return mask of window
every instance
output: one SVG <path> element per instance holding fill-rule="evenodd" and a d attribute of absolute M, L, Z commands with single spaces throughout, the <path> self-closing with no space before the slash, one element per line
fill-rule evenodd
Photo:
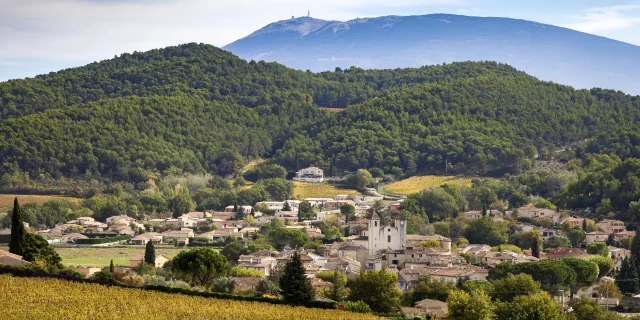
<path fill-rule="evenodd" d="M 374 226 L 377 227 L 378 225 L 377 226 L 377 221 L 374 221 Z"/>
<path fill-rule="evenodd" d="M 391 242 L 391 237 L 389 234 L 388 238 L 388 242 Z"/>
<path fill-rule="evenodd" d="M 392 260 L 392 264 L 394 265 L 398 265 L 398 260 Z"/>

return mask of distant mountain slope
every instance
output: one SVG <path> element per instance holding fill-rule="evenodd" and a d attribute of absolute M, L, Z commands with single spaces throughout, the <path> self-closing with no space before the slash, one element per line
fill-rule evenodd
<path fill-rule="evenodd" d="M 594 149 L 640 158 L 640 98 L 605 90 L 576 90 L 570 87 L 541 81 L 507 65 L 493 62 L 462 62 L 428 67 L 385 70 L 350 69 L 318 73 L 290 69 L 277 63 L 247 62 L 223 50 L 204 44 L 186 44 L 174 47 L 131 54 L 77 68 L 27 79 L 0 82 L 0 183 L 25 180 L 25 171 L 33 177 L 82 176 L 143 183 L 166 172 L 207 172 L 224 175 L 237 173 L 246 160 L 267 158 L 291 170 L 312 165 L 341 172 L 374 167 L 389 172 L 442 172 L 446 161 L 449 173 L 491 173 L 516 172 L 528 168 L 536 154 L 544 158 L 554 153 L 556 147 L 588 140 L 597 142 Z M 340 108 L 332 114 L 321 107 Z"/>
<path fill-rule="evenodd" d="M 227 45 L 225 49 L 247 60 L 276 61 L 297 69 L 319 71 L 356 66 L 367 69 L 414 67 L 460 61 L 479 61 L 486 60 L 506 63 L 542 79 L 581 88 L 597 87 L 618 90 L 633 94 L 640 94 L 640 47 L 625 43 L 564 28 L 529 21 L 503 18 L 488 18 L 441 14 L 433 14 L 421 16 L 391 16 L 351 20 L 346 22 L 333 22 L 304 17 L 273 23 L 244 38 Z"/>

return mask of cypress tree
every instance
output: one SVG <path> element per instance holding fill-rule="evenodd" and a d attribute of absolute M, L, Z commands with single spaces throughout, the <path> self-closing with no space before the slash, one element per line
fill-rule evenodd
<path fill-rule="evenodd" d="M 110 272 L 113 273 L 115 268 L 114 269 L 114 264 L 112 259 L 111 258 L 109 269 Z"/>
<path fill-rule="evenodd" d="M 11 220 L 11 235 L 9 247 L 9 252 L 17 255 L 24 256 L 26 249 L 26 232 L 23 221 L 22 217 L 22 213 L 19 205 L 17 196 L 14 201 L 14 205 Z"/>
<path fill-rule="evenodd" d="M 292 211 L 291 208 L 290 203 L 289 205 L 288 201 L 285 201 L 283 207 L 282 211 Z"/>
<path fill-rule="evenodd" d="M 539 258 L 540 249 L 539 247 L 540 245 L 538 239 L 536 239 L 532 245 L 531 252 L 532 256 Z"/>
<path fill-rule="evenodd" d="M 620 271 L 616 277 L 616 281 L 620 288 L 623 293 L 634 293 L 638 291 L 639 287 L 638 276 L 634 261 L 630 257 L 626 257 L 622 260 Z"/>
<path fill-rule="evenodd" d="M 630 259 L 629 265 L 629 269 L 628 280 L 629 278 L 631 292 L 636 293 L 640 290 L 640 286 L 636 265 L 633 259 Z"/>
<path fill-rule="evenodd" d="M 284 300 L 296 304 L 305 304 L 315 299 L 315 293 L 310 281 L 305 274 L 305 269 L 298 253 L 294 252 L 291 261 L 286 264 L 282 273 L 279 283 Z"/>
<path fill-rule="evenodd" d="M 144 262 L 155 266 L 155 260 L 156 258 L 155 249 L 154 245 L 152 241 L 148 241 L 146 245 L 144 258 Z"/>
<path fill-rule="evenodd" d="M 483 217 L 487 215 L 487 208 L 486 203 L 483 202 L 482 215 Z"/>
<path fill-rule="evenodd" d="M 582 227 L 583 231 L 585 231 L 586 233 L 587 228 L 587 224 L 586 219 L 587 218 L 583 219 L 583 223 Z"/>
<path fill-rule="evenodd" d="M 635 266 L 640 265 L 640 232 L 636 232 L 636 234 L 633 239 L 631 245 L 630 252 L 631 250 L 631 256 L 634 261 L 634 263 L 637 265 Z"/>

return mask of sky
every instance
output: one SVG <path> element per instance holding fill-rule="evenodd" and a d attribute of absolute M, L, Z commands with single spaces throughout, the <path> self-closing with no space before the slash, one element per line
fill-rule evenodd
<path fill-rule="evenodd" d="M 358 18 L 391 15 L 418 15 L 434 13 L 445 13 L 489 17 L 505 17 L 523 19 L 565 27 L 630 43 L 640 46 L 640 0 L 419 0 L 163 0 L 0 0 L 0 81 L 28 77 L 111 58 L 125 52 L 142 51 L 190 42 L 206 43 L 221 47 L 243 37 L 272 22 L 305 15 L 309 9 L 313 18 L 344 21 Z"/>

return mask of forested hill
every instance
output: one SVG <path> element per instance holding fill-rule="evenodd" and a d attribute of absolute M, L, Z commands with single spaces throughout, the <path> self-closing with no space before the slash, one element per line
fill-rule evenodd
<path fill-rule="evenodd" d="M 591 139 L 590 150 L 613 152 L 626 156 L 640 156 L 637 125 L 640 121 L 640 100 L 622 93 L 595 89 L 588 91 L 540 81 L 509 66 L 492 62 L 465 62 L 419 68 L 386 70 L 364 70 L 356 68 L 320 73 L 297 71 L 275 63 L 248 62 L 209 45 L 188 44 L 144 53 L 127 54 L 109 60 L 34 78 L 0 83 L 0 175 L 26 171 L 33 176 L 88 176 L 139 182 L 166 171 L 210 172 L 223 175 L 237 172 L 244 161 L 258 157 L 271 158 L 291 170 L 308 165 L 334 168 L 338 171 L 377 167 L 386 171 L 429 172 L 443 170 L 446 159 L 452 171 L 482 173 L 516 171 L 527 167 L 535 155 L 544 157 L 552 153 L 555 147 Z M 625 132 L 626 139 L 609 143 L 619 132 Z M 327 107 L 345 109 L 339 112 L 328 112 Z"/>

